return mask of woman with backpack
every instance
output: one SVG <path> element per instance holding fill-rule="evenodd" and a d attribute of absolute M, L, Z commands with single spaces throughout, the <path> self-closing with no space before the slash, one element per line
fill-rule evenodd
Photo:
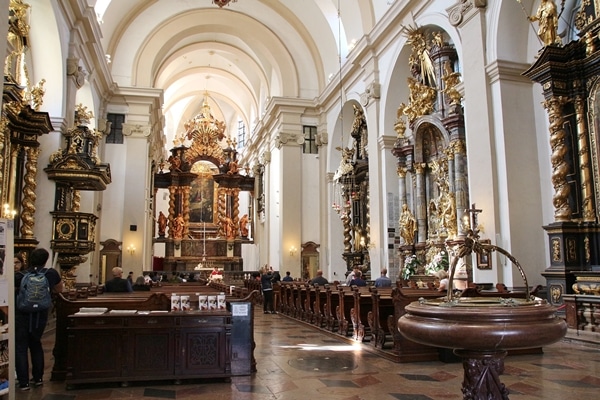
<path fill-rule="evenodd" d="M 59 293 L 64 289 L 60 274 L 54 269 L 45 267 L 49 257 L 48 251 L 42 248 L 37 248 L 30 253 L 28 269 L 15 273 L 15 292 L 16 296 L 15 319 L 15 357 L 17 378 L 20 390 L 29 390 L 30 382 L 28 352 L 31 356 L 31 369 L 32 377 L 31 384 L 37 387 L 43 385 L 44 359 L 44 353 L 41 342 L 42 336 L 48 320 L 49 309 L 51 308 L 51 293 Z"/>

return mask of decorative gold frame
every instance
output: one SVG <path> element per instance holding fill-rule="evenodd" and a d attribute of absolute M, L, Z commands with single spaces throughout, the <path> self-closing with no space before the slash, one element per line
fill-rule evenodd
<path fill-rule="evenodd" d="M 491 258 L 492 256 L 491 251 L 482 250 L 482 253 L 477 253 L 477 268 L 483 270 L 487 270 L 492 269 L 492 262 Z M 482 239 L 479 243 L 486 244 L 491 244 L 491 241 L 488 239 Z"/>

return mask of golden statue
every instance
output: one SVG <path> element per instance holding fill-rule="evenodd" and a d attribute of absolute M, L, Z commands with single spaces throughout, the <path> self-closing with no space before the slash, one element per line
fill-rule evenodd
<path fill-rule="evenodd" d="M 415 233 L 417 229 L 416 228 L 416 221 L 412 213 L 408 208 L 406 202 L 402 207 L 402 212 L 399 220 L 400 234 L 406 245 L 410 245 L 414 244 Z"/>
<path fill-rule="evenodd" d="M 538 35 L 545 45 L 560 44 L 561 41 L 557 34 L 558 18 L 557 8 L 554 0 L 541 0 L 540 4 L 535 15 L 528 17 L 529 21 L 538 21 Z"/>
<path fill-rule="evenodd" d="M 459 105 L 462 97 L 460 93 L 455 87 L 460 83 L 460 73 L 453 71 L 449 61 L 445 60 L 443 64 L 444 75 L 443 75 L 442 79 L 444 83 L 444 87 L 443 92 L 448 96 L 451 105 Z"/>
<path fill-rule="evenodd" d="M 34 86 L 30 91 L 32 106 L 35 111 L 40 111 L 40 109 L 43 103 L 43 98 L 45 94 L 45 90 L 43 86 L 44 85 L 46 81 L 45 79 L 41 79 L 38 84 L 39 85 Z"/>

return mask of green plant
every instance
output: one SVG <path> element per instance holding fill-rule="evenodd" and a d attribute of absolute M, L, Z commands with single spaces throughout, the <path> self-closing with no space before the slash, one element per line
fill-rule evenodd
<path fill-rule="evenodd" d="M 425 274 L 430 275 L 434 275 L 438 271 L 443 269 L 447 270 L 449 266 L 449 259 L 447 251 L 442 250 L 434 256 L 430 263 L 425 266 Z"/>
<path fill-rule="evenodd" d="M 402 272 L 402 277 L 404 280 L 408 280 L 411 276 L 416 274 L 418 268 L 421 264 L 417 258 L 416 255 L 410 255 L 405 258 L 404 266 Z"/>

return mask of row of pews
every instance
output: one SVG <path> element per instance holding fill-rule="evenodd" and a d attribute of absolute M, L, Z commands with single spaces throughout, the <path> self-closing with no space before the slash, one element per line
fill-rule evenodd
<path fill-rule="evenodd" d="M 405 313 L 404 308 L 409 304 L 422 298 L 427 299 L 442 297 L 445 293 L 439 292 L 432 284 L 426 288 L 402 287 L 401 282 L 397 282 L 397 286 L 392 288 L 376 288 L 372 286 L 362 287 L 337 285 L 313 286 L 303 282 L 283 282 L 274 285 L 275 306 L 278 313 L 316 327 L 326 332 L 354 342 L 365 343 L 375 352 L 389 359 L 400 363 L 441 360 L 446 361 L 456 361 L 449 350 L 436 348 L 413 342 L 403 337 L 397 328 L 397 321 Z M 498 285 L 496 290 L 487 292 L 474 288 L 466 289 L 465 295 L 474 296 L 524 297 L 525 291 L 510 292 L 502 285 Z M 248 280 L 245 284 L 248 290 L 260 290 L 260 281 Z M 533 290 L 534 295 L 540 288 Z"/>

